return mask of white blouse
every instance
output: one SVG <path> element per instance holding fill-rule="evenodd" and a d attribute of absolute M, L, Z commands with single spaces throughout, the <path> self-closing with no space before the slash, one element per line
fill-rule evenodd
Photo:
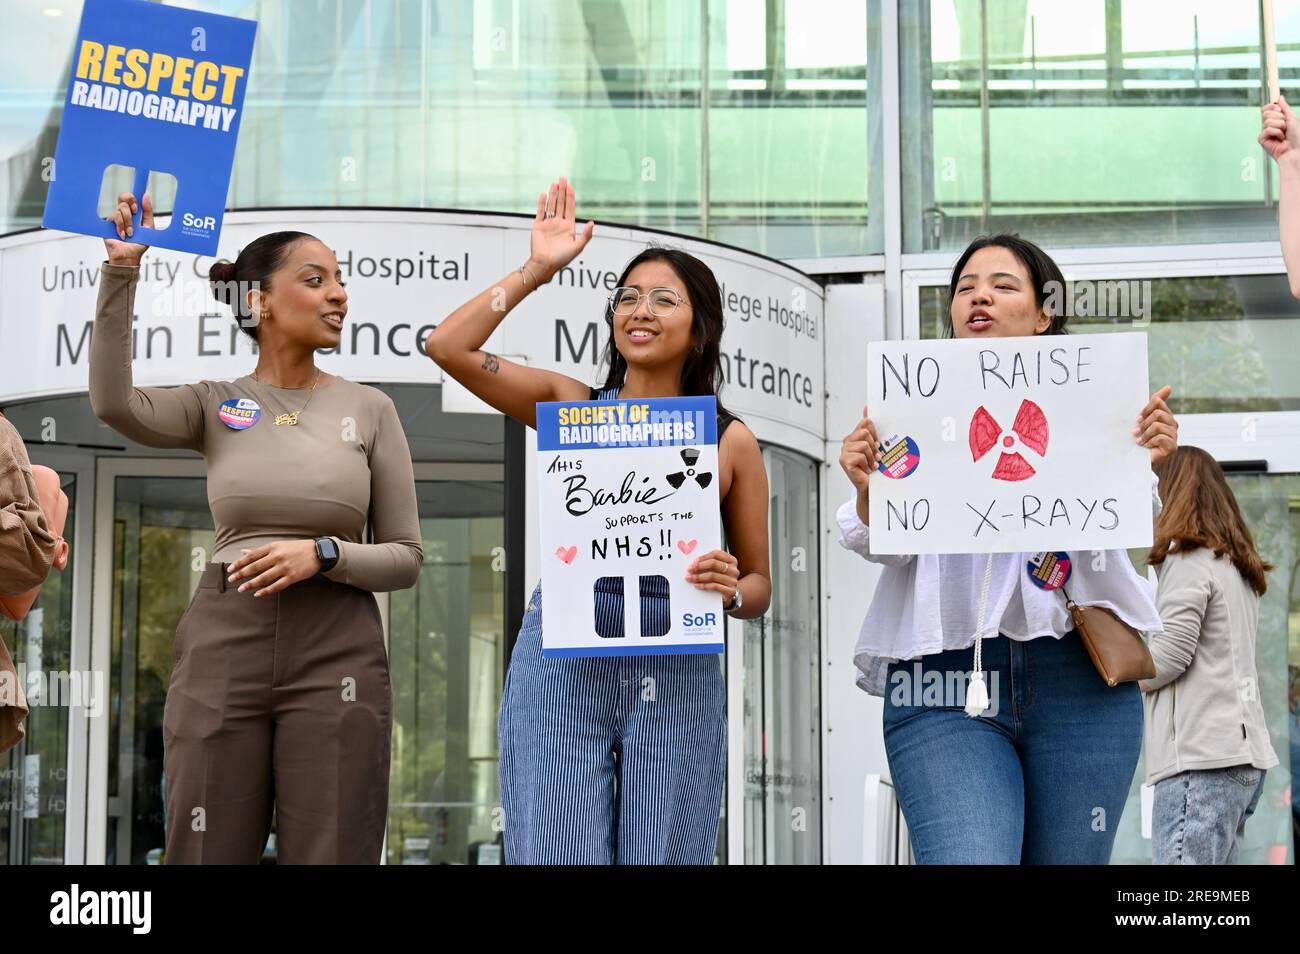
<path fill-rule="evenodd" d="M 854 661 L 859 671 L 857 685 L 872 695 L 883 695 L 889 663 L 973 646 L 987 554 L 878 555 L 870 553 L 869 528 L 857 516 L 855 495 L 837 511 L 841 546 L 885 567 L 855 645 Z M 1033 553 L 994 553 L 983 639 L 1000 635 L 1022 641 L 1050 635 L 1059 638 L 1074 628 L 1064 597 L 1059 591 L 1041 589 L 1030 579 L 1026 567 Z M 1070 552 L 1072 572 L 1066 587 L 1076 604 L 1106 607 L 1140 632 L 1164 631 L 1148 580 L 1136 573 L 1125 550 Z M 1152 473 L 1153 513 L 1161 510 L 1157 477 Z"/>

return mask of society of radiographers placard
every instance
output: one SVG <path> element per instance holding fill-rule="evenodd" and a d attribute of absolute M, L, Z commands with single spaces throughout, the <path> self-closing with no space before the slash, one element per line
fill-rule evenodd
<path fill-rule="evenodd" d="M 884 450 L 881 465 L 870 477 L 870 547 L 883 554 L 1013 552 L 1148 547 L 1153 539 L 1150 451 L 1136 442 L 1133 428 L 1149 397 L 1146 332 L 953 340 L 875 342 L 867 347 L 868 408 Z"/>
<path fill-rule="evenodd" d="M 543 593 L 543 657 L 557 657 L 722 652 L 724 637 L 722 598 L 717 591 L 699 589 L 685 580 L 687 566 L 699 555 L 720 548 L 716 400 L 710 396 L 685 398 L 541 403 L 537 404 L 538 482 Z"/>

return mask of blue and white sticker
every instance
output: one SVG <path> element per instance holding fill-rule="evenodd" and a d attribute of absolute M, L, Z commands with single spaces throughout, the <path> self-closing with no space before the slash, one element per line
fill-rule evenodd
<path fill-rule="evenodd" d="M 1062 588 L 1069 579 L 1072 572 L 1071 560 L 1067 552 L 1063 551 L 1039 553 L 1029 559 L 1026 570 L 1031 581 L 1041 589 L 1050 591 Z"/>
<path fill-rule="evenodd" d="M 911 437 L 901 437 L 895 435 L 882 445 L 883 452 L 879 464 L 879 470 L 883 475 L 892 479 L 901 479 L 907 477 L 918 468 L 920 460 L 919 447 Z"/>
<path fill-rule="evenodd" d="M 259 404 L 254 400 L 247 398 L 231 398 L 221 404 L 218 412 L 222 423 L 233 430 L 244 430 L 256 424 L 260 418 L 262 412 Z"/>

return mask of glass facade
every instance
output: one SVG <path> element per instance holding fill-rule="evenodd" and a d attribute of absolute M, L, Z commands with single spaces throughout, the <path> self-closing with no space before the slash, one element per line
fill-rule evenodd
<path fill-rule="evenodd" d="M 578 185 L 582 215 L 708 237 L 779 257 L 833 257 L 883 252 L 881 161 L 884 123 L 896 123 L 901 136 L 901 226 L 904 252 L 957 249 L 975 234 L 1010 227 L 1055 246 L 1222 242 L 1275 239 L 1277 172 L 1257 144 L 1262 32 L 1253 4 L 1148 0 L 902 0 L 898 7 L 898 100 L 887 110 L 881 94 L 881 0 L 530 0 L 203 0 L 190 6 L 259 20 L 258 33 L 229 206 L 405 206 L 531 213 L 543 183 L 565 173 Z M 0 122 L 0 233 L 35 226 L 42 213 L 80 6 L 76 0 L 17 4 L 0 44 L 0 83 L 7 104 Z M 1283 85 L 1300 65 L 1300 0 L 1274 2 Z"/>
<path fill-rule="evenodd" d="M 115 480 L 112 558 L 113 573 L 112 656 L 109 703 L 108 802 L 105 855 L 108 864 L 162 863 L 165 844 L 165 781 L 163 769 L 163 712 L 175 658 L 174 633 L 194 593 L 215 538 L 203 477 L 120 477 Z"/>
<path fill-rule="evenodd" d="M 389 655 L 394 702 L 387 850 L 389 864 L 499 863 L 501 858 L 496 721 L 505 666 L 503 485 L 499 482 L 416 480 L 425 566 L 415 587 L 389 595 Z"/>
<path fill-rule="evenodd" d="M 1261 97 L 1261 27 L 1256 4 L 1195 0 L 1173 3 L 1150 0 L 917 0 L 901 3 L 900 61 L 904 251 L 961 249 L 974 235 L 1010 229 L 1053 247 L 1276 240 L 1277 169 L 1257 145 Z M 1281 0 L 1273 4 L 1282 85 L 1300 60 L 1300 2 Z"/>
<path fill-rule="evenodd" d="M 538 193 L 551 178 L 567 174 L 578 187 L 581 215 L 712 238 L 776 256 L 859 254 L 872 245 L 867 212 L 867 15 L 861 0 L 830 0 L 801 4 L 755 0 L 620 0 L 613 2 L 494 0 L 206 0 L 192 6 L 258 20 L 258 33 L 229 198 L 229 206 L 401 206 L 533 213 Z M 0 41 L 0 87 L 20 82 L 0 128 L 0 233 L 33 226 L 40 220 L 57 130 L 80 3 L 51 0 L 22 11 L 23 22 Z M 31 34 L 44 37 L 44 57 L 20 47 Z"/>
<path fill-rule="evenodd" d="M 801 456 L 775 447 L 763 453 L 769 480 L 769 523 L 773 602 L 766 616 L 744 622 L 744 772 L 745 828 L 744 860 L 746 864 L 817 864 L 821 859 L 821 666 L 819 614 L 818 503 L 816 464 Z"/>

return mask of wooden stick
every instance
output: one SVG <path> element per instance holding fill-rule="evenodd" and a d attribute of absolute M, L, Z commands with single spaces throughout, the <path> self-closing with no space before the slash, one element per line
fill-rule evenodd
<path fill-rule="evenodd" d="M 1268 102 L 1273 103 L 1277 102 L 1280 94 L 1279 76 L 1278 72 L 1272 0 L 1262 0 L 1263 36 Z"/>

